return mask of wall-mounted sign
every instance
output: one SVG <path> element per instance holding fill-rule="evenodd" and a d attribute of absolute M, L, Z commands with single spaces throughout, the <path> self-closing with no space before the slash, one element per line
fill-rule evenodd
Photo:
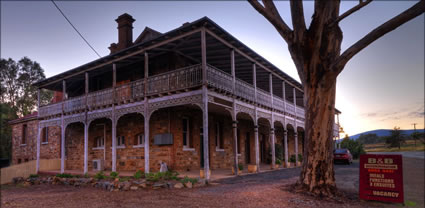
<path fill-rule="evenodd" d="M 366 154 L 360 156 L 360 168 L 359 172 L 360 176 L 359 183 L 359 199 L 372 200 L 397 203 L 404 203 L 403 184 L 402 155 L 388 155 Z"/>

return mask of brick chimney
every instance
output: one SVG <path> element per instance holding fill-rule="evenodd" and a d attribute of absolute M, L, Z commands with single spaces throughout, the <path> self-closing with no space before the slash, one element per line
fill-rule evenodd
<path fill-rule="evenodd" d="M 113 53 L 119 51 L 128 47 L 132 45 L 133 43 L 133 33 L 132 29 L 133 29 L 132 23 L 136 20 L 132 18 L 132 16 L 126 13 L 125 13 L 121 15 L 115 20 L 118 24 L 118 42 L 117 44 L 113 43 L 111 45 L 109 48 L 112 54 Z"/>

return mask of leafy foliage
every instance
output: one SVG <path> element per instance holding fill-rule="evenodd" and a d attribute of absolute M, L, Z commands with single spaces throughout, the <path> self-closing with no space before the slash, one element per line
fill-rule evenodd
<path fill-rule="evenodd" d="M 71 174 L 65 173 L 61 173 L 63 174 L 57 174 L 56 177 L 63 178 L 71 178 L 75 177 Z"/>
<path fill-rule="evenodd" d="M 44 70 L 41 67 L 37 62 L 33 61 L 27 57 L 25 57 L 16 62 L 12 59 L 0 59 L 0 84 L 1 92 L 0 97 L 1 103 L 6 103 L 12 106 L 19 116 L 24 116 L 30 114 L 35 108 L 37 104 L 37 89 L 32 84 L 45 78 Z M 41 93 L 42 103 L 48 103 L 51 99 L 53 95 L 51 91 L 42 91 Z"/>
<path fill-rule="evenodd" d="M 365 154 L 365 150 L 364 149 L 363 144 L 358 141 L 348 138 L 350 137 L 345 137 L 341 143 L 341 148 L 348 149 L 351 153 L 354 159 L 358 159 L 361 154 Z"/>
<path fill-rule="evenodd" d="M 373 134 L 364 134 L 360 135 L 358 139 L 356 140 L 363 144 L 374 144 L 378 143 L 385 142 L 385 138 L 384 137 L 380 137 L 375 134 L 371 133 Z"/>
<path fill-rule="evenodd" d="M 243 164 L 241 163 L 238 164 L 238 169 L 242 171 L 244 168 Z"/>
<path fill-rule="evenodd" d="M 104 173 L 105 172 L 101 171 L 97 173 L 96 174 L 94 177 L 94 178 L 99 180 L 103 179 L 107 179 L 108 177 L 104 175 Z"/>
<path fill-rule="evenodd" d="M 140 179 L 141 178 L 143 174 L 141 170 L 138 170 L 138 171 L 134 173 L 133 177 L 136 179 Z"/>
<path fill-rule="evenodd" d="M 30 174 L 29 178 L 38 178 L 40 176 L 37 174 Z"/>
<path fill-rule="evenodd" d="M 12 140 L 11 141 L 12 135 L 12 130 L 9 124 L 8 125 L 8 121 L 16 119 L 18 117 L 13 107 L 9 105 L 4 103 L 0 103 L 0 154 L 0 158 L 11 158 Z"/>
<path fill-rule="evenodd" d="M 399 149 L 401 148 L 401 144 L 405 143 L 405 135 L 401 133 L 400 128 L 401 127 L 394 127 L 393 131 L 392 129 L 391 131 L 391 135 L 387 137 L 386 138 L 386 142 L 389 146 L 390 147 L 398 147 Z"/>
<path fill-rule="evenodd" d="M 178 176 L 179 174 L 178 172 L 172 171 L 169 171 L 165 172 L 149 173 L 145 173 L 146 180 L 149 181 L 156 182 L 160 180 L 179 180 Z"/>
<path fill-rule="evenodd" d="M 185 178 L 180 179 L 180 182 L 184 183 L 191 182 L 193 184 L 197 183 L 198 181 L 198 179 L 194 178 L 190 178 L 187 176 L 183 177 Z"/>
<path fill-rule="evenodd" d="M 119 178 L 119 173 L 118 172 L 114 172 L 114 171 L 110 173 L 110 177 L 113 178 Z"/>

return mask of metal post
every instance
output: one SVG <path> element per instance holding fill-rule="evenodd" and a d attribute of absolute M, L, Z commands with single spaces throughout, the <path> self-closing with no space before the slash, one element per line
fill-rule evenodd
<path fill-rule="evenodd" d="M 285 167 L 289 167 L 288 154 L 288 143 L 287 134 L 287 130 L 285 127 L 284 132 L 284 143 L 285 159 Z"/>
<path fill-rule="evenodd" d="M 144 66 L 145 70 L 144 73 L 145 87 L 145 91 L 144 96 L 145 94 L 144 101 L 144 132 L 145 142 L 144 147 L 145 167 L 145 173 L 149 173 L 150 171 L 149 155 L 150 151 L 150 136 L 149 132 L 150 128 L 149 122 L 150 120 L 149 107 L 147 95 L 148 89 L 148 85 L 149 65 L 149 56 L 147 52 L 145 52 L 144 55 Z"/>
<path fill-rule="evenodd" d="M 40 123 L 38 122 L 37 136 L 36 157 L 36 170 L 37 174 L 39 172 L 40 160 Z M 40 94 L 40 90 L 38 87 L 37 92 L 37 108 L 39 112 L 40 106 L 40 98 L 41 100 Z"/>
<path fill-rule="evenodd" d="M 116 78 L 116 65 L 114 62 L 113 67 L 113 96 L 112 113 L 112 153 L 112 171 L 116 171 L 116 157 L 117 159 L 116 153 L 117 155 L 116 146 L 116 128 L 117 124 L 115 118 L 115 96 Z"/>
<path fill-rule="evenodd" d="M 203 142 L 204 172 L 205 178 L 207 181 L 210 179 L 209 164 L 209 151 L 208 130 L 208 95 L 207 84 L 206 55 L 206 38 L 205 29 L 204 27 L 201 31 L 201 44 L 202 66 L 202 76 L 203 80 L 202 93 L 203 118 Z"/>

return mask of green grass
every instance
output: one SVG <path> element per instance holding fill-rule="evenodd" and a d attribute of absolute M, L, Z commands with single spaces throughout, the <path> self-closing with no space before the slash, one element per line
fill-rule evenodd
<path fill-rule="evenodd" d="M 405 144 L 402 144 L 400 149 L 397 147 L 388 147 L 388 145 L 384 143 L 370 144 L 368 144 L 364 145 L 366 153 L 367 152 L 394 152 L 417 151 L 425 151 L 425 144 L 419 141 L 416 141 L 416 148 L 413 140 L 407 140 Z"/>

